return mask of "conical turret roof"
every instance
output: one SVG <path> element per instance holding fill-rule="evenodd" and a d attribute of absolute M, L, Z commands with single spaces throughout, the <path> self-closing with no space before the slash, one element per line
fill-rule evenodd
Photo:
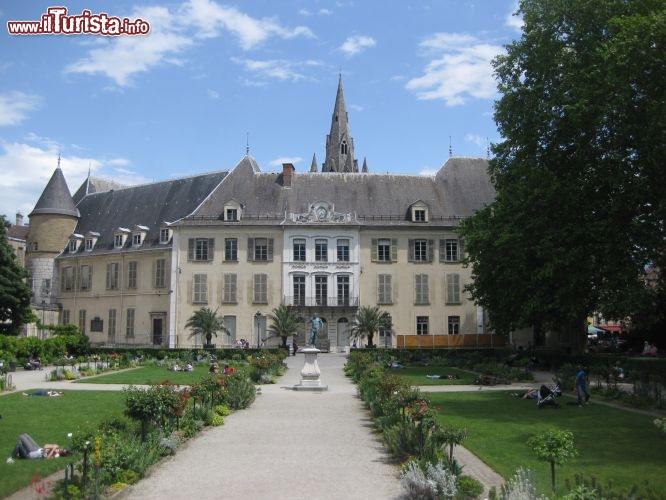
<path fill-rule="evenodd" d="M 68 216 L 79 217 L 79 212 L 75 205 L 63 174 L 61 168 L 57 167 L 34 208 L 29 217 L 42 214 L 64 215 Z"/>

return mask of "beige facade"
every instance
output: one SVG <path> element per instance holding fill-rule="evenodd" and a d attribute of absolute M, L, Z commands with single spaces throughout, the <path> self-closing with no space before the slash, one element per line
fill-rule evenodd
<path fill-rule="evenodd" d="M 174 291 L 171 301 L 171 315 L 170 346 L 201 346 L 205 339 L 191 337 L 185 325 L 189 317 L 199 308 L 206 307 L 216 311 L 224 318 L 229 334 L 219 333 L 212 343 L 221 346 L 232 346 L 242 339 L 254 346 L 266 339 L 267 316 L 282 300 L 281 266 L 282 262 L 282 230 L 277 226 L 246 226 L 239 222 L 223 222 L 218 225 L 185 225 L 175 228 L 172 253 Z"/>
<path fill-rule="evenodd" d="M 269 315 L 280 304 L 295 308 L 303 322 L 297 340 L 304 343 L 310 328 L 308 322 L 316 313 L 325 323 L 316 345 L 325 349 L 344 350 L 354 345 L 351 330 L 358 307 L 377 305 L 392 315 L 394 330 L 380 333 L 373 339 L 378 346 L 400 346 L 399 337 L 433 338 L 486 334 L 486 318 L 463 291 L 471 272 L 462 266 L 463 246 L 456 233 L 459 221 L 493 200 L 494 191 L 487 173 L 487 160 L 478 158 L 450 158 L 433 177 L 369 173 L 367 160 L 359 171 L 340 79 L 321 172 L 314 157 L 308 172 L 297 172 L 293 164 L 284 164 L 281 172 L 264 172 L 248 152 L 233 169 L 127 188 L 90 177 L 72 197 L 58 167 L 31 215 L 30 237 L 37 245 L 28 256 L 36 299 L 44 298 L 49 308 L 61 311 L 61 322 L 79 325 L 95 344 L 164 346 L 169 347 L 202 346 L 205 339 L 192 337 L 185 325 L 194 312 L 205 306 L 224 318 L 229 334 L 221 333 L 212 341 L 219 346 L 232 346 L 242 339 L 252 347 L 274 345 L 280 340 L 268 336 Z M 43 294 L 35 278 L 50 279 L 53 293 Z"/>
<path fill-rule="evenodd" d="M 69 258 L 61 258 L 58 262 L 58 299 L 62 309 L 62 322 L 76 325 L 96 344 L 115 344 L 166 345 L 169 329 L 169 313 L 171 289 L 170 277 L 171 251 L 169 247 L 164 249 L 143 251 L 139 249 L 102 254 L 80 255 Z"/>
<path fill-rule="evenodd" d="M 463 288 L 470 278 L 470 271 L 462 266 L 462 245 L 452 226 L 446 228 L 421 226 L 416 228 L 408 227 L 395 228 L 387 227 L 361 231 L 361 274 L 362 305 L 378 304 L 392 315 L 395 335 L 437 335 L 484 333 L 485 324 L 477 325 L 477 308 L 469 299 Z"/>

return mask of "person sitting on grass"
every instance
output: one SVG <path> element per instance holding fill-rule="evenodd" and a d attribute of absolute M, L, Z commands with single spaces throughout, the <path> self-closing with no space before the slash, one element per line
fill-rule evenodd
<path fill-rule="evenodd" d="M 511 393 L 511 396 L 516 398 L 529 399 L 538 399 L 539 393 L 537 389 L 529 389 L 523 394 L 515 393 Z"/>
<path fill-rule="evenodd" d="M 426 378 L 433 379 L 442 379 L 455 380 L 460 379 L 458 375 L 449 374 L 451 375 L 441 374 L 436 374 L 434 375 L 426 375 Z"/>

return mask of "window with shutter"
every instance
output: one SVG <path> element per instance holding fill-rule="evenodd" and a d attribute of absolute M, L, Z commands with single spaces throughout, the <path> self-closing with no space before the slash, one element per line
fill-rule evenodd
<path fill-rule="evenodd" d="M 460 304 L 460 279 L 459 274 L 446 274 L 447 298 L 447 304 Z"/>
<path fill-rule="evenodd" d="M 253 302 L 256 304 L 264 304 L 268 302 L 267 297 L 267 274 L 254 274 L 254 291 Z"/>

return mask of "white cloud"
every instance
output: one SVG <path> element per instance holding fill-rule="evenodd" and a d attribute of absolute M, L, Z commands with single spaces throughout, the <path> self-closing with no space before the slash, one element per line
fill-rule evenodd
<path fill-rule="evenodd" d="M 221 5 L 211 0 L 188 0 L 180 5 L 176 10 L 170 10 L 166 7 L 147 7 L 135 10 L 129 17 L 133 19 L 140 18 L 150 24 L 150 34 L 143 36 L 119 36 L 108 40 L 98 36 L 85 57 L 65 67 L 65 73 L 101 74 L 111 78 L 118 86 L 123 87 L 131 84 L 131 77 L 139 73 L 148 71 L 160 65 L 168 64 L 181 66 L 187 62 L 181 55 L 195 44 L 196 40 L 217 37 L 224 32 L 230 33 L 237 38 L 242 49 L 249 50 L 274 37 L 285 39 L 300 37 L 314 38 L 312 31 L 305 26 L 285 27 L 272 18 L 255 19 L 233 7 Z"/>
<path fill-rule="evenodd" d="M 137 73 L 145 72 L 161 64 L 177 64 L 181 61 L 174 56 L 193 45 L 192 38 L 178 33 L 177 18 L 166 7 L 149 7 L 133 12 L 132 18 L 140 18 L 150 23 L 150 34 L 143 36 L 120 36 L 104 40 L 88 51 L 88 56 L 69 65 L 65 68 L 65 73 L 102 74 L 112 79 L 117 85 L 122 87 L 130 84 L 130 78 Z"/>
<path fill-rule="evenodd" d="M 489 144 L 489 140 L 487 137 L 483 137 L 476 134 L 467 133 L 464 138 L 466 142 L 473 144 L 481 149 L 487 149 Z"/>
<path fill-rule="evenodd" d="M 209 38 L 219 36 L 220 31 L 228 31 L 238 38 L 242 48 L 248 50 L 274 36 L 281 38 L 288 39 L 302 36 L 314 38 L 314 35 L 309 28 L 302 26 L 291 28 L 284 27 L 278 22 L 270 18 L 255 19 L 233 7 L 221 5 L 211 0 L 190 0 L 181 6 L 180 11 L 185 25 L 193 26 L 198 30 L 197 37 Z"/>
<path fill-rule="evenodd" d="M 214 90 L 210 89 L 208 89 L 207 92 L 208 97 L 211 99 L 219 99 L 220 95 L 220 93 Z"/>
<path fill-rule="evenodd" d="M 246 71 L 253 73 L 259 78 L 270 79 L 276 79 L 284 81 L 297 81 L 308 78 L 304 69 L 322 65 L 318 62 L 312 60 L 297 62 L 279 59 L 275 60 L 262 60 L 235 58 L 230 59 L 235 63 L 244 67 Z M 252 78 L 252 80 L 247 80 L 252 86 L 257 86 L 263 83 Z"/>
<path fill-rule="evenodd" d="M 372 37 L 361 35 L 356 35 L 347 38 L 344 43 L 340 46 L 340 50 L 344 52 L 349 57 L 353 56 L 363 51 L 368 48 L 376 47 L 376 41 Z"/>
<path fill-rule="evenodd" d="M 505 19 L 505 26 L 506 26 L 518 32 L 521 32 L 524 24 L 523 17 L 517 14 L 519 6 L 518 1 L 515 1 L 510 11 L 507 15 Z"/>
<path fill-rule="evenodd" d="M 419 175 L 421 176 L 434 177 L 438 171 L 439 170 L 428 167 L 426 167 L 420 170 Z"/>
<path fill-rule="evenodd" d="M 415 92 L 418 99 L 441 99 L 449 106 L 462 105 L 470 98 L 481 99 L 490 99 L 495 95 L 496 87 L 491 64 L 492 59 L 503 51 L 501 46 L 481 42 L 472 35 L 452 33 L 438 33 L 426 39 L 420 44 L 425 56 L 434 57 L 426 65 L 423 75 L 409 80 L 406 85 L 407 89 Z"/>
<path fill-rule="evenodd" d="M 268 163 L 270 166 L 281 167 L 283 163 L 290 163 L 296 165 L 304 160 L 300 157 L 281 157 L 270 161 Z"/>
<path fill-rule="evenodd" d="M 8 216 L 10 221 L 14 219 L 13 215 L 18 211 L 26 216 L 31 212 L 58 164 L 58 157 L 63 146 L 52 140 L 32 135 L 35 143 L 21 142 L 0 142 L 0 186 L 4 194 L 0 199 L 0 213 Z M 118 175 L 118 167 L 126 167 L 130 162 L 124 158 L 101 159 L 90 157 L 66 155 L 61 158 L 60 165 L 72 195 L 79 188 L 88 174 L 89 170 L 98 176 L 110 178 L 125 184 L 146 182 L 146 179 L 135 174 Z"/>
<path fill-rule="evenodd" d="M 323 16 L 327 16 L 332 15 L 332 11 L 330 9 L 324 8 L 319 9 L 318 11 L 314 13 L 308 9 L 304 8 L 303 8 L 298 11 L 298 14 L 304 17 L 310 17 L 314 15 Z"/>
<path fill-rule="evenodd" d="M 36 95 L 19 91 L 0 92 L 0 126 L 16 125 L 27 118 L 27 113 L 36 109 L 40 102 L 40 98 Z"/>

